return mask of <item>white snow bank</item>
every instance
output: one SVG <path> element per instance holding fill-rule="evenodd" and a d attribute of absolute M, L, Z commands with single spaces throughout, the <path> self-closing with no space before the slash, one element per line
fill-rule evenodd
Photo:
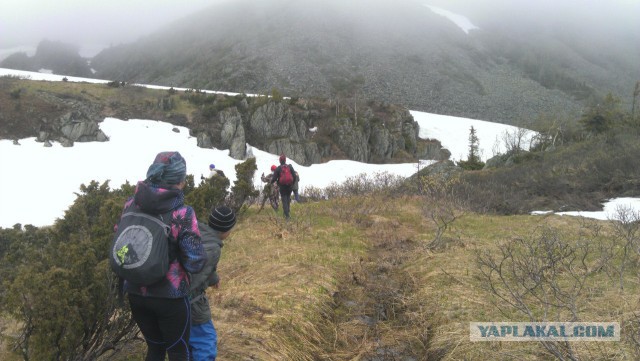
<path fill-rule="evenodd" d="M 467 35 L 471 30 L 480 29 L 472 23 L 468 18 L 462 15 L 454 13 L 450 11 L 434 6 L 425 4 L 424 6 L 428 7 L 432 11 L 437 14 L 445 17 L 451 21 L 464 31 Z"/>

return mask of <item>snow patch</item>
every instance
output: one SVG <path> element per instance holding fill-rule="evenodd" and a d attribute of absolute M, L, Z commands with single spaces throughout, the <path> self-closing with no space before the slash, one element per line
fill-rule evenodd
<path fill-rule="evenodd" d="M 472 30 L 480 29 L 472 23 L 467 17 L 449 11 L 435 6 L 425 4 L 424 6 L 429 8 L 432 11 L 438 15 L 444 16 L 455 24 L 463 30 L 467 35 Z"/>
<path fill-rule="evenodd" d="M 440 141 L 443 147 L 451 152 L 451 160 L 456 161 L 468 159 L 470 128 L 473 126 L 478 138 L 479 156 L 483 162 L 498 154 L 504 154 L 507 150 L 504 141 L 504 137 L 511 137 L 524 132 L 521 144 L 525 150 L 529 150 L 530 144 L 536 132 L 509 125 L 473 119 L 414 111 L 409 111 L 419 126 L 419 137 L 423 139 L 436 139 Z"/>
<path fill-rule="evenodd" d="M 601 211 L 588 212 L 584 211 L 562 212 L 556 214 L 561 215 L 578 216 L 603 220 L 619 220 L 621 213 L 626 213 L 629 215 L 634 214 L 636 219 L 640 217 L 640 198 L 617 198 L 609 200 L 603 204 L 603 210 Z"/>
<path fill-rule="evenodd" d="M 54 141 L 51 147 L 45 147 L 33 138 L 14 140 L 0 140 L 0 167 L 4 174 L 19 174 L 19 177 L 0 177 L 0 197 L 3 203 L 14 207 L 0 207 L 0 227 L 11 227 L 16 223 L 44 226 L 53 224 L 54 220 L 64 216 L 64 212 L 75 200 L 80 184 L 95 180 L 101 182 L 109 180 L 112 187 L 117 188 L 126 181 L 133 183 L 145 177 L 147 168 L 158 151 L 178 150 L 187 160 L 187 170 L 197 181 L 201 175 L 208 171 L 208 165 L 213 162 L 226 171 L 231 182 L 235 181 L 235 165 L 241 162 L 230 157 L 228 150 L 198 148 L 196 138 L 189 136 L 189 129 L 158 121 L 134 119 L 127 121 L 106 117 L 99 127 L 109 138 L 109 142 L 76 142 L 73 147 L 65 147 Z M 444 147 L 451 151 L 453 159 L 464 159 L 468 151 L 469 128 L 473 126 L 480 142 L 481 157 L 485 160 L 492 150 L 496 150 L 494 143 L 505 132 L 511 133 L 520 129 L 513 126 L 473 119 L 411 111 L 412 115 L 419 125 L 419 136 L 424 139 L 438 139 Z M 305 167 L 290 161 L 301 175 L 301 193 L 306 185 L 323 188 L 334 182 L 340 183 L 348 178 L 364 173 L 371 175 L 380 172 L 386 172 L 407 178 L 436 160 L 421 160 L 416 163 L 377 165 L 344 160 L 337 160 Z M 615 219 L 619 209 L 640 213 L 640 198 L 617 198 L 605 203 L 603 212 L 568 212 L 556 213 L 562 215 L 573 215 L 601 219 Z M 81 81 L 106 84 L 108 80 L 72 77 L 0 68 L 0 76 L 11 75 L 27 79 L 57 81 Z M 247 144 L 248 154 L 256 158 L 258 169 L 254 182 L 258 190 L 262 185 L 258 175 L 278 162 L 278 155 L 268 153 Z M 531 214 L 548 214 L 552 211 L 538 211 Z M 45 187 L 42 181 L 43 173 L 47 178 Z M 136 144 L 136 151 L 131 151 L 131 144 Z"/>

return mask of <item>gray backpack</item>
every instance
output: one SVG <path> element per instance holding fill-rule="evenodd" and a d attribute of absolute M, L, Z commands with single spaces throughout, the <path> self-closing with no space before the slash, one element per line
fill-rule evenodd
<path fill-rule="evenodd" d="M 151 285 L 163 279 L 168 271 L 171 258 L 169 234 L 171 228 L 169 224 L 171 212 L 164 215 L 156 215 L 140 212 L 132 205 L 125 210 L 118 224 L 118 229 L 113 239 L 109 254 L 111 268 L 121 278 L 138 285 Z"/>

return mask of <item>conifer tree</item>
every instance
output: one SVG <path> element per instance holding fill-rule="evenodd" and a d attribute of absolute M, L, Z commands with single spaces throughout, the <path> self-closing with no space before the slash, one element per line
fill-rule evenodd
<path fill-rule="evenodd" d="M 257 198 L 260 192 L 254 187 L 253 182 L 254 174 L 257 169 L 256 160 L 255 158 L 249 158 L 242 163 L 240 163 L 235 166 L 236 176 L 236 180 L 231 188 L 230 207 L 238 214 L 245 213 L 247 204 L 253 199 Z"/>
<path fill-rule="evenodd" d="M 606 96 L 595 104 L 591 105 L 583 115 L 580 121 L 585 130 L 589 133 L 594 134 L 600 134 L 623 122 L 627 116 L 620 108 L 621 100 L 609 93 Z"/>
<path fill-rule="evenodd" d="M 461 167 L 466 170 L 478 170 L 484 167 L 485 163 L 481 161 L 479 150 L 479 139 L 473 126 L 472 125 L 470 129 L 469 140 L 469 152 L 466 161 L 459 161 L 458 164 Z"/>

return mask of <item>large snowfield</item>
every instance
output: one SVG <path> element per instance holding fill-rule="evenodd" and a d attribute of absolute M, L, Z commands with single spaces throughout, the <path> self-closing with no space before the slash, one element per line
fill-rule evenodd
<path fill-rule="evenodd" d="M 228 150 L 199 148 L 195 138 L 190 136 L 188 129 L 153 120 L 133 119 L 127 121 L 107 117 L 100 125 L 101 130 L 110 138 L 107 142 L 75 143 L 73 147 L 66 147 L 54 142 L 52 147 L 45 147 L 33 138 L 20 139 L 16 145 L 12 140 L 0 140 L 0 198 L 2 202 L 0 209 L 0 227 L 7 228 L 17 223 L 39 226 L 52 225 L 56 218 L 64 217 L 64 212 L 73 202 L 81 184 L 88 184 L 92 179 L 101 182 L 109 180 L 112 187 L 116 188 L 126 182 L 134 183 L 145 178 L 146 172 L 157 152 L 178 150 L 187 159 L 187 172 L 193 175 L 198 183 L 200 176 L 208 173 L 209 164 L 213 163 L 219 169 L 223 170 L 233 183 L 235 176 L 234 166 L 242 161 L 229 157 Z M 505 134 L 511 134 L 518 131 L 517 127 L 488 121 L 411 111 L 420 128 L 419 137 L 437 139 L 452 153 L 452 160 L 466 159 L 470 126 L 476 130 L 479 141 L 481 157 L 485 160 L 504 150 L 501 141 Z M 290 161 L 299 173 L 301 192 L 308 186 L 324 188 L 333 182 L 340 183 L 348 178 L 365 173 L 369 175 L 384 172 L 406 177 L 434 161 L 429 159 L 414 163 L 377 165 L 345 160 L 337 160 L 305 167 Z M 617 208 L 622 206 L 640 210 L 640 200 L 632 198 L 619 198 L 606 203 L 602 212 L 574 212 L 566 214 L 603 219 L 613 219 Z M 261 172 L 268 173 L 271 164 L 278 164 L 278 155 L 265 152 L 248 144 L 249 152 L 256 158 L 258 169 L 254 183 L 259 188 Z M 45 73 L 34 73 L 0 68 L 0 76 L 15 75 L 35 80 L 61 81 L 64 76 Z M 107 83 L 102 80 L 67 77 L 68 81 L 83 81 L 97 83 Z"/>

